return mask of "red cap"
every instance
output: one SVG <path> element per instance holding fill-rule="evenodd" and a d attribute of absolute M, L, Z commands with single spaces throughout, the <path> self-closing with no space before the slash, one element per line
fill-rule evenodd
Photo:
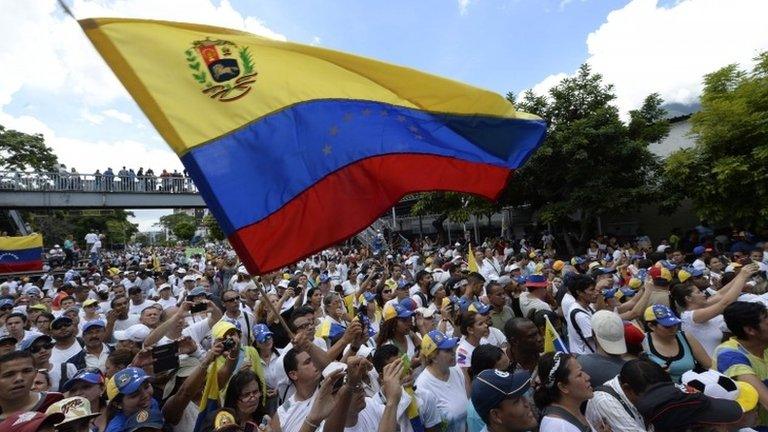
<path fill-rule="evenodd" d="M 65 420 L 65 416 L 63 413 L 59 412 L 49 414 L 45 414 L 38 412 L 24 412 L 11 415 L 4 420 L 0 425 L 0 431 L 7 432 L 36 432 L 44 424 L 52 426 Z"/>
<path fill-rule="evenodd" d="M 633 345 L 637 346 L 641 345 L 645 337 L 645 335 L 642 330 L 630 322 L 624 322 L 624 332 L 625 340 L 628 345 Z"/>

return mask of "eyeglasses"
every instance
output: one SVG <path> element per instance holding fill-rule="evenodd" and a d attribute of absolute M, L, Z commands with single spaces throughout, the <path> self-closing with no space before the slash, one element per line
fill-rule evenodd
<path fill-rule="evenodd" d="M 44 343 L 46 344 L 33 345 L 29 350 L 32 354 L 36 354 L 44 349 L 46 350 L 50 350 L 54 347 L 54 343 Z"/>
<path fill-rule="evenodd" d="M 261 397 L 261 391 L 257 390 L 254 391 L 246 393 L 240 395 L 238 399 L 242 402 L 245 402 L 251 400 L 257 399 Z"/>
<path fill-rule="evenodd" d="M 234 298 L 224 299 L 223 302 L 228 303 L 238 301 L 240 300 L 240 297 L 232 297 Z"/>

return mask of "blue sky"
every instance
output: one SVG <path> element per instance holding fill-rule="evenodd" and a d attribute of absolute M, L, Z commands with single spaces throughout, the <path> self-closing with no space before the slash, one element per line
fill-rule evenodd
<path fill-rule="evenodd" d="M 733 61 L 747 65 L 758 51 L 768 49 L 768 36 L 762 18 L 768 15 L 768 2 L 761 0 L 631 0 L 420 0 L 416 1 L 226 0 L 66 0 L 78 18 L 101 16 L 137 17 L 196 22 L 242 29 L 280 39 L 318 45 L 397 63 L 470 83 L 503 94 L 532 88 L 541 94 L 586 61 L 616 87 L 616 104 L 623 113 L 637 106 L 645 95 L 657 90 L 669 102 L 694 103 L 701 89 L 701 76 Z M 42 133 L 64 163 L 84 173 L 97 169 L 127 167 L 178 168 L 182 167 L 71 19 L 64 16 L 52 0 L 5 3 L 0 26 L 0 125 L 24 131 Z M 160 212 L 138 212 L 142 229 L 148 228 Z M 19 43 L 19 35 L 26 35 L 24 43 Z"/>

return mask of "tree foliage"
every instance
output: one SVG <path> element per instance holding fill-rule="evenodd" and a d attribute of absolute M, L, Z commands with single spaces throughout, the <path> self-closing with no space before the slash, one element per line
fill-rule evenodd
<path fill-rule="evenodd" d="M 54 171 L 57 163 L 57 158 L 52 149 L 45 145 L 44 139 L 42 134 L 36 134 L 32 135 L 14 130 L 7 129 L 0 125 L 0 169 L 5 170 L 17 170 L 22 171 L 30 169 L 41 171 Z"/>
<path fill-rule="evenodd" d="M 178 224 L 184 222 L 189 224 L 193 226 L 195 225 L 195 218 L 188 214 L 180 212 L 162 216 L 159 220 L 159 224 L 173 232 Z"/>
<path fill-rule="evenodd" d="M 91 215 L 78 211 L 51 210 L 43 213 L 30 213 L 26 218 L 35 230 L 42 233 L 46 245 L 62 244 L 67 235 L 72 234 L 74 239 L 81 247 L 85 247 L 84 238 L 87 233 L 93 230 L 105 235 L 105 247 L 111 247 L 116 244 L 125 244 L 138 230 L 138 226 L 127 219 L 134 214 L 123 210 L 111 210 L 99 215 Z"/>
<path fill-rule="evenodd" d="M 175 236 L 179 239 L 184 241 L 188 241 L 192 239 L 195 233 L 196 229 L 194 224 L 186 221 L 183 221 L 176 224 L 172 230 Z"/>
<path fill-rule="evenodd" d="M 216 241 L 221 241 L 225 239 L 225 234 L 218 223 L 218 221 L 209 213 L 203 217 L 203 225 L 207 228 L 209 238 Z"/>
<path fill-rule="evenodd" d="M 768 141 L 768 52 L 763 52 L 755 59 L 756 63 L 750 72 L 743 71 L 736 65 L 729 65 L 705 76 L 700 111 L 691 116 L 692 134 L 697 141 L 692 148 L 679 150 L 668 157 L 664 167 L 664 189 L 667 193 L 664 204 L 667 209 L 673 209 L 686 197 L 692 199 L 695 211 L 699 217 L 714 223 L 728 223 L 750 228 L 765 228 L 768 224 Z"/>

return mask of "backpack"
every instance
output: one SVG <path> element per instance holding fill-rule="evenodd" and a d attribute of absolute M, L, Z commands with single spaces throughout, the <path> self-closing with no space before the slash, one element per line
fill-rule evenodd
<path fill-rule="evenodd" d="M 592 432 L 591 425 L 582 423 L 575 416 L 565 409 L 555 405 L 550 405 L 545 408 L 542 413 L 542 417 L 552 414 L 554 414 L 553 416 L 561 419 L 569 423 L 575 427 L 581 432 Z"/>
<path fill-rule="evenodd" d="M 630 408 L 626 403 L 621 397 L 615 389 L 607 385 L 600 385 L 595 388 L 594 391 L 598 391 L 606 393 L 610 395 L 619 401 L 624 409 L 630 417 L 634 418 L 634 414 L 632 412 Z"/>

